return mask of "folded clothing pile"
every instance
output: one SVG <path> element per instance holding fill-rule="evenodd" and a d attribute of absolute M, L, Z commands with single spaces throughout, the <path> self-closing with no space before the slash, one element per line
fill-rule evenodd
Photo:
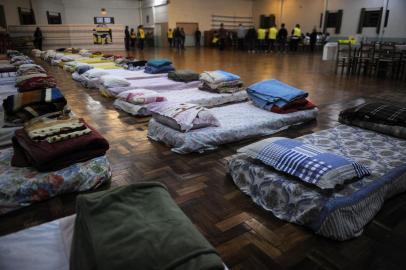
<path fill-rule="evenodd" d="M 57 82 L 56 82 L 55 78 L 49 75 L 41 73 L 37 73 L 35 74 L 25 75 L 16 77 L 16 88 L 17 86 L 19 92 L 24 92 L 41 89 L 52 88 L 56 87 Z"/>
<path fill-rule="evenodd" d="M 166 59 L 152 59 L 154 60 L 149 60 L 146 64 L 145 69 L 145 73 L 155 74 L 162 73 L 167 73 L 175 70 L 172 64 L 172 62 Z"/>
<path fill-rule="evenodd" d="M 237 153 L 242 153 L 267 165 L 278 171 L 285 173 L 294 177 L 298 180 L 308 184 L 313 185 L 321 189 L 332 189 L 349 181 L 360 179 L 371 174 L 370 170 L 361 164 L 348 158 L 334 154 L 319 148 L 313 145 L 307 144 L 297 140 L 280 137 L 275 137 L 260 141 L 239 149 Z"/>
<path fill-rule="evenodd" d="M 41 56 L 42 51 L 38 49 L 34 49 L 31 51 L 34 56 L 38 58 Z"/>
<path fill-rule="evenodd" d="M 198 81 L 199 79 L 199 74 L 192 70 L 178 70 L 176 71 L 172 71 L 168 73 L 168 78 L 175 81 L 182 82 L 186 82 Z"/>
<path fill-rule="evenodd" d="M 243 83 L 240 79 L 240 77 L 234 74 L 220 70 L 214 71 L 206 71 L 200 74 L 200 79 L 201 83 L 198 89 L 222 93 L 232 93 L 244 90 Z"/>
<path fill-rule="evenodd" d="M 18 124 L 23 123 L 31 119 L 45 114 L 63 111 L 67 104 L 66 100 L 58 88 L 47 88 L 49 89 L 36 90 L 27 92 L 19 93 L 7 97 L 3 102 L 3 106 L 5 114 L 5 120 L 10 123 Z"/>
<path fill-rule="evenodd" d="M 19 66 L 23 64 L 30 64 L 34 62 L 27 56 L 23 55 L 16 55 L 18 56 L 13 56 L 10 60 L 10 64 L 11 64 L 18 67 Z"/>
<path fill-rule="evenodd" d="M 72 270 L 105 269 L 197 269 L 214 270 L 223 270 L 224 266 L 217 252 L 202 235 L 172 199 L 166 187 L 159 183 L 149 182 L 136 184 L 78 196 L 76 203 L 76 218 L 74 228 L 74 232 L 71 249 L 70 266 Z"/>
<path fill-rule="evenodd" d="M 138 70 L 144 68 L 147 63 L 147 61 L 143 60 L 129 60 L 124 64 L 124 68 L 128 69 L 129 70 Z"/>
<path fill-rule="evenodd" d="M 24 64 L 20 66 L 19 66 L 16 72 L 16 76 L 22 76 L 36 74 L 46 74 L 46 72 L 44 68 L 36 64 Z"/>
<path fill-rule="evenodd" d="M 162 102 L 167 101 L 167 98 L 163 96 L 157 92 L 152 90 L 142 89 L 131 89 L 133 90 L 129 90 L 119 93 L 116 97 L 129 103 L 136 105 L 143 105 L 158 102 Z"/>
<path fill-rule="evenodd" d="M 341 112 L 339 117 L 339 121 L 344 124 L 356 126 L 401 138 L 406 139 L 406 107 L 388 103 L 380 102 L 374 102 L 370 103 L 365 103 L 355 107 L 347 109 Z"/>
<path fill-rule="evenodd" d="M 252 85 L 247 88 L 247 92 L 250 99 L 253 101 L 254 105 L 262 109 L 281 114 L 287 113 L 291 113 L 296 112 L 302 110 L 314 109 L 316 107 L 314 104 L 307 100 L 308 94 L 302 90 L 295 88 L 277 80 L 267 80 Z"/>
<path fill-rule="evenodd" d="M 8 58 L 11 58 L 15 56 L 19 56 L 23 55 L 22 53 L 16 50 L 7 50 L 6 53 Z"/>
<path fill-rule="evenodd" d="M 219 122 L 213 115 L 209 110 L 204 107 L 195 104 L 185 103 L 179 103 L 167 101 L 165 102 L 160 102 L 152 103 L 148 105 L 148 109 L 152 114 L 153 118 L 157 121 L 174 129 L 183 132 L 187 132 L 194 129 L 198 129 L 213 126 L 211 127 L 216 127 L 221 126 Z"/>
<path fill-rule="evenodd" d="M 26 123 L 23 128 L 16 131 L 12 139 L 14 155 L 10 164 L 15 167 L 33 167 L 42 172 L 60 170 L 73 164 L 83 162 L 104 155 L 109 147 L 108 143 L 95 129 L 90 126 L 82 119 L 78 119 L 75 117 L 62 114 L 60 117 L 51 119 L 47 117 L 40 117 Z"/>

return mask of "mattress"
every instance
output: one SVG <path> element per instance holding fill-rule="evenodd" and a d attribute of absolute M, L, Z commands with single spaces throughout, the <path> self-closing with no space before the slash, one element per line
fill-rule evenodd
<path fill-rule="evenodd" d="M 196 88 L 191 88 L 193 89 L 189 89 L 174 91 L 169 91 L 161 92 L 162 96 L 166 97 L 168 101 L 172 101 L 182 103 L 191 103 L 196 104 L 207 107 L 212 107 L 222 105 L 229 103 L 239 102 L 247 100 L 248 97 L 246 91 L 240 91 L 232 94 L 226 93 L 221 94 L 204 91 L 200 90 Z M 118 109 L 122 110 L 132 115 L 148 116 L 150 114 L 147 109 L 147 105 L 136 105 L 132 104 L 120 99 L 115 99 L 114 106 Z"/>
<path fill-rule="evenodd" d="M 59 270 L 69 270 L 69 264 L 71 245 L 76 215 L 72 215 L 67 217 L 26 229 L 15 233 L 0 237 L 0 269 L 5 270 L 13 270 L 17 269 L 22 270 L 28 269 L 33 270 L 42 270 L 46 269 Z M 223 270 L 229 270 L 225 265 Z"/>
<path fill-rule="evenodd" d="M 106 87 L 99 88 L 103 95 L 107 96 L 111 96 L 113 97 L 122 92 L 127 90 L 134 89 L 145 89 L 157 91 L 171 91 L 188 89 L 193 88 L 197 88 L 201 82 L 195 81 L 187 83 L 182 82 L 178 82 L 171 80 L 166 77 L 158 77 L 156 78 L 150 78 L 133 80 L 129 80 L 130 85 L 126 87 L 118 87 L 104 88 Z"/>
<path fill-rule="evenodd" d="M 167 74 L 162 74 L 164 73 L 158 74 L 153 74 L 145 73 L 143 69 L 131 71 L 132 70 L 118 69 L 113 69 L 106 72 L 110 73 L 108 75 L 118 76 L 119 77 L 124 78 L 128 80 L 135 80 L 152 78 L 165 77 L 167 77 Z"/>
<path fill-rule="evenodd" d="M 105 156 L 99 157 L 82 163 L 78 163 L 58 171 L 53 172 L 41 173 L 32 168 L 27 167 L 23 168 L 11 167 L 10 164 L 13 153 L 12 148 L 0 150 L 0 214 L 3 214 L 62 194 L 74 192 L 80 192 L 93 189 L 110 180 L 111 176 L 111 171 L 109 163 Z"/>
<path fill-rule="evenodd" d="M 216 149 L 219 145 L 239 141 L 245 139 L 273 134 L 287 128 L 292 125 L 298 124 L 315 119 L 317 117 L 318 109 L 297 112 L 289 114 L 278 114 L 263 110 L 255 106 L 250 102 L 246 102 L 209 109 L 212 113 L 220 122 L 221 127 L 211 127 L 193 130 L 185 133 L 173 129 L 158 122 L 154 119 L 149 120 L 148 137 L 153 140 L 163 142 L 172 147 L 172 151 L 180 154 L 184 154 L 192 152 L 202 152 Z"/>
<path fill-rule="evenodd" d="M 361 235 L 366 224 L 370 222 L 381 208 L 384 201 L 406 190 L 406 141 L 364 129 L 342 125 L 298 138 L 299 140 L 337 154 L 346 156 L 366 166 L 372 171 L 371 175 L 360 180 L 348 183 L 339 188 L 326 192 L 297 180 L 293 177 L 275 171 L 260 162 L 254 160 L 242 153 L 228 158 L 227 168 L 235 184 L 257 204 L 263 208 L 271 212 L 280 219 L 308 227 L 317 234 L 337 240 L 347 240 Z"/>

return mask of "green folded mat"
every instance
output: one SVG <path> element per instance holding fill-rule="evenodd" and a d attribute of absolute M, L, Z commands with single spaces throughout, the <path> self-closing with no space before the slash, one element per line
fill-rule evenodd
<path fill-rule="evenodd" d="M 143 269 L 210 270 L 224 269 L 222 261 L 215 250 L 196 228 L 172 199 L 165 186 L 159 183 L 150 182 L 135 184 L 90 194 L 81 195 L 77 197 L 77 214 L 71 252 L 70 265 L 70 270 L 99 270 L 104 269 L 108 270 Z"/>

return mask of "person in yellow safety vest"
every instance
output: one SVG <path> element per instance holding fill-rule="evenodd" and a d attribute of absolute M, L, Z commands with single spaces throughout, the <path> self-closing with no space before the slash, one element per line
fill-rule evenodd
<path fill-rule="evenodd" d="M 293 51 L 297 51 L 298 49 L 299 42 L 301 38 L 302 34 L 302 32 L 299 24 L 296 24 L 296 25 L 292 31 L 291 44 L 291 50 Z"/>
<path fill-rule="evenodd" d="M 266 40 L 266 29 L 262 28 L 259 28 L 257 31 L 258 48 L 258 51 L 263 51 L 265 50 Z"/>
<path fill-rule="evenodd" d="M 170 27 L 167 32 L 168 43 L 170 48 L 172 48 L 173 44 L 173 31 Z"/>
<path fill-rule="evenodd" d="M 138 35 L 139 45 L 139 49 L 142 50 L 144 49 L 145 33 L 145 32 L 142 25 L 139 25 L 138 28 L 137 37 Z"/>
<path fill-rule="evenodd" d="M 269 50 L 271 53 L 274 49 L 278 31 L 275 24 L 269 29 L 268 33 L 269 45 Z"/>
<path fill-rule="evenodd" d="M 136 34 L 133 28 L 132 27 L 130 33 L 131 47 L 134 48 L 135 48 L 136 40 Z"/>

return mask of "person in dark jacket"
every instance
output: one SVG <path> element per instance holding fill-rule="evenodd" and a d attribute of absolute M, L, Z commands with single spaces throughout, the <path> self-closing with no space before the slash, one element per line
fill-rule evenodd
<path fill-rule="evenodd" d="M 195 41 L 196 47 L 200 47 L 201 39 L 201 32 L 198 27 L 195 32 Z"/>
<path fill-rule="evenodd" d="M 219 48 L 220 50 L 224 50 L 225 49 L 225 45 L 227 37 L 227 32 L 224 28 L 224 24 L 222 23 L 220 24 L 219 35 Z"/>
<path fill-rule="evenodd" d="M 286 24 L 282 23 L 277 35 L 277 40 L 279 47 L 279 52 L 285 52 L 285 48 L 287 40 L 288 33 L 285 27 L 285 25 Z"/>
<path fill-rule="evenodd" d="M 42 45 L 43 37 L 41 29 L 38 27 L 37 27 L 35 32 L 34 33 L 34 45 L 36 49 L 42 50 Z"/>
<path fill-rule="evenodd" d="M 181 49 L 184 50 L 185 48 L 186 35 L 184 29 L 185 28 L 180 28 L 180 35 Z"/>
<path fill-rule="evenodd" d="M 249 54 L 250 52 L 255 53 L 255 48 L 257 37 L 257 32 L 254 26 L 253 26 L 247 31 L 246 35 L 245 40 L 246 38 L 246 42 L 248 49 Z"/>
<path fill-rule="evenodd" d="M 137 35 L 134 29 L 132 27 L 130 33 L 131 47 L 134 48 L 136 47 L 136 39 Z"/>
<path fill-rule="evenodd" d="M 310 48 L 311 52 L 314 52 L 317 40 L 317 34 L 318 36 L 316 29 L 317 28 L 313 28 L 313 30 L 310 35 Z"/>
<path fill-rule="evenodd" d="M 181 36 L 179 27 L 176 27 L 173 32 L 173 46 L 179 51 L 181 47 Z"/>
<path fill-rule="evenodd" d="M 125 49 L 128 51 L 130 47 L 130 35 L 129 28 L 127 25 L 125 28 L 125 38 L 124 36 Z"/>

